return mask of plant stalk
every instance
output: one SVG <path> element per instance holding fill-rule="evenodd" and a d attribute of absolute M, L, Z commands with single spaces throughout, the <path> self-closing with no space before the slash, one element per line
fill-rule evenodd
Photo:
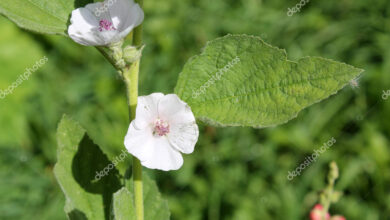
<path fill-rule="evenodd" d="M 137 104 L 138 94 L 138 85 L 139 65 L 140 61 L 138 60 L 130 65 L 123 73 L 124 79 L 126 85 L 127 95 L 129 110 L 129 115 L 130 121 L 134 120 L 135 118 Z M 142 167 L 140 161 L 135 157 L 133 157 L 133 163 L 132 168 L 133 172 L 134 191 L 134 195 L 136 214 L 136 220 L 144 220 L 143 199 L 143 195 L 142 172 Z"/>
<path fill-rule="evenodd" d="M 127 101 L 129 109 L 129 118 L 130 122 L 135 119 L 137 103 L 138 95 L 138 79 L 139 73 L 140 59 L 130 64 L 123 67 L 118 67 L 116 58 L 111 56 L 101 47 L 96 47 L 101 54 L 117 69 L 120 75 L 125 82 L 126 88 Z M 143 194 L 142 173 L 142 166 L 139 160 L 135 157 L 133 157 L 133 163 L 132 167 L 133 173 L 135 209 L 136 213 L 136 220 L 144 220 Z M 128 40 L 132 41 L 132 45 L 138 47 L 142 45 L 142 23 L 133 30 L 128 36 Z M 135 2 L 139 4 L 142 9 L 143 7 L 143 0 L 135 0 Z"/>
<path fill-rule="evenodd" d="M 136 61 L 123 73 L 126 86 L 129 111 L 130 121 L 134 120 L 136 111 L 138 95 L 138 83 L 139 65 L 139 61 Z M 134 186 L 134 194 L 136 214 L 136 220 L 144 220 L 143 201 L 143 196 L 142 173 L 142 167 L 140 161 L 135 157 L 133 157 L 133 161 L 132 170 Z"/>
<path fill-rule="evenodd" d="M 130 113 L 130 121 L 135 119 L 137 103 L 138 95 L 138 79 L 139 73 L 140 59 L 131 64 L 127 72 L 126 70 L 123 74 L 127 89 L 127 94 L 128 102 Z M 139 160 L 135 157 L 133 157 L 133 163 L 132 168 L 133 172 L 134 192 L 134 197 L 136 216 L 136 220 L 144 220 L 143 192 L 142 173 L 142 166 Z M 133 36 L 133 46 L 140 46 L 142 43 L 142 22 L 138 27 L 134 29 Z M 143 0 L 136 0 L 135 2 L 139 4 L 142 9 L 143 7 Z"/>
<path fill-rule="evenodd" d="M 336 179 L 339 177 L 339 173 L 337 165 L 334 161 L 332 161 L 329 166 L 330 168 L 330 170 L 328 174 L 328 184 L 321 196 L 321 204 L 323 205 L 322 216 L 322 220 L 326 220 L 326 214 L 328 213 L 331 203 L 334 202 L 334 194 L 335 192 L 334 187 Z"/>

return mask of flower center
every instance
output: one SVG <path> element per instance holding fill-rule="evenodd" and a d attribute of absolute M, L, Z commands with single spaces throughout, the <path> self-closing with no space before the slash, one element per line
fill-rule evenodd
<path fill-rule="evenodd" d="M 155 123 L 154 128 L 153 134 L 155 135 L 162 136 L 167 135 L 165 134 L 169 133 L 170 129 L 169 128 L 169 124 L 166 122 L 160 119 L 157 119 Z"/>
<path fill-rule="evenodd" d="M 112 22 L 109 21 L 105 19 L 103 19 L 99 21 L 99 30 L 100 32 L 105 31 L 116 30 L 115 26 L 114 28 Z"/>

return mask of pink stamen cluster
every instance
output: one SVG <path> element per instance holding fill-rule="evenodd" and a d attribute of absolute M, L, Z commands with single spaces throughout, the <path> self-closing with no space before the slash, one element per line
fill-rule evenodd
<path fill-rule="evenodd" d="M 170 130 L 169 128 L 169 124 L 166 122 L 160 119 L 157 119 L 155 123 L 154 130 L 154 135 L 163 136 L 167 134 L 167 132 L 168 134 Z"/>
<path fill-rule="evenodd" d="M 99 25 L 99 31 L 102 32 L 103 30 L 108 31 L 112 30 L 116 30 L 115 26 L 114 28 L 112 22 L 109 21 L 105 19 L 101 19 L 103 20 L 100 20 Z"/>

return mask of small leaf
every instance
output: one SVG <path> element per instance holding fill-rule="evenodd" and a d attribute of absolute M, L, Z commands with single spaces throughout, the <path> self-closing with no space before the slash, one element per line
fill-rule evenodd
<path fill-rule="evenodd" d="M 76 8 L 85 6 L 88 3 L 94 2 L 92 0 L 0 0 L 0 13 L 7 17 L 14 22 L 20 27 L 29 30 L 41 33 L 67 35 L 66 32 L 72 10 Z"/>
<path fill-rule="evenodd" d="M 128 188 L 124 187 L 114 194 L 113 204 L 114 214 L 116 220 L 136 220 L 136 215 L 135 211 L 133 195 L 131 189 L 126 189 Z"/>
<path fill-rule="evenodd" d="M 145 220 L 169 220 L 170 214 L 168 205 L 167 201 L 162 198 L 154 181 L 149 178 L 148 176 L 144 175 L 143 178 L 143 190 L 144 206 L 144 210 Z M 114 199 L 113 206 L 115 218 L 117 220 L 136 220 L 133 193 L 133 184 L 131 180 L 127 185 L 127 187 L 124 187 L 114 194 Z"/>
<path fill-rule="evenodd" d="M 58 148 L 57 154 L 58 160 L 54 169 L 54 173 L 66 198 L 65 212 L 67 213 L 69 219 L 81 219 L 106 220 L 110 219 L 112 198 L 113 194 L 122 187 L 118 178 L 119 173 L 114 166 L 109 166 L 111 163 L 101 149 L 90 140 L 85 131 L 79 124 L 68 117 L 64 116 L 59 125 L 57 134 Z M 105 176 L 96 179 L 97 173 L 108 167 L 108 169 Z"/>
<path fill-rule="evenodd" d="M 201 120 L 212 125 L 221 126 L 241 126 L 264 127 L 273 126 L 284 123 L 296 117 L 301 110 L 334 94 L 341 89 L 351 80 L 357 77 L 363 70 L 354 67 L 346 64 L 318 57 L 306 57 L 295 62 L 287 60 L 285 51 L 268 45 L 258 37 L 243 35 L 229 35 L 209 42 L 201 55 L 193 57 L 185 66 L 179 77 L 175 92 L 179 97 L 190 105 L 196 117 Z"/>

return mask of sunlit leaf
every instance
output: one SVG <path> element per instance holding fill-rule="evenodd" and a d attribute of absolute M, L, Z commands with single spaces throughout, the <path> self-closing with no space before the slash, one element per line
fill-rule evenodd
<path fill-rule="evenodd" d="M 285 51 L 267 44 L 258 37 L 243 35 L 229 35 L 208 43 L 202 54 L 194 57 L 186 64 L 179 78 L 175 91 L 181 98 L 190 105 L 196 117 L 201 120 L 217 126 L 241 126 L 264 127 L 282 124 L 295 117 L 301 110 L 334 94 L 362 72 L 362 70 L 346 64 L 318 57 L 306 57 L 295 62 L 287 60 Z"/>

